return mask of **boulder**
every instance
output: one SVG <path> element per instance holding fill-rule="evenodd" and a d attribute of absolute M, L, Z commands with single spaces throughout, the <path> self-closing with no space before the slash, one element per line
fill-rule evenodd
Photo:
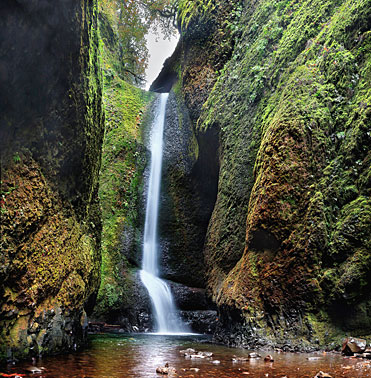
<path fill-rule="evenodd" d="M 367 343 L 365 339 L 361 339 L 352 337 L 349 337 L 343 341 L 342 349 L 342 353 L 346 355 L 352 355 L 355 353 L 362 353 L 365 351 Z"/>

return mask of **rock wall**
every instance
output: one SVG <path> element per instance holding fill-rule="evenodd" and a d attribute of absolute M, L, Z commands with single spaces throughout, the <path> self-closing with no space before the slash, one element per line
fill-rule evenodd
<path fill-rule="evenodd" d="M 144 143 L 149 112 L 154 95 L 135 87 L 127 82 L 127 74 L 123 57 L 122 42 L 118 33 L 119 14 L 113 3 L 101 1 L 99 5 L 99 27 L 104 86 L 103 97 L 106 112 L 105 127 L 105 136 L 103 144 L 99 194 L 102 211 L 102 252 L 101 283 L 94 311 L 89 320 L 93 322 L 105 322 L 112 325 L 119 325 L 126 331 L 139 330 L 143 332 L 151 327 L 150 302 L 146 289 L 142 285 L 138 272 L 141 265 L 142 250 L 141 245 L 142 232 L 144 225 L 144 206 L 142 197 L 144 170 L 147 160 L 147 150 Z"/>
<path fill-rule="evenodd" d="M 97 1 L 73 0 L 47 2 L 38 0 L 24 1 L 4 0 L 0 6 L 0 98 L 1 190 L 0 315 L 0 359 L 2 360 L 74 350 L 83 344 L 86 330 L 86 314 L 92 310 L 99 283 L 101 220 L 97 194 L 101 147 L 103 136 L 103 113 L 101 101 L 101 81 L 98 60 Z"/>
<path fill-rule="evenodd" d="M 260 0 L 239 2 L 215 1 L 208 11 L 201 1 L 193 12 L 183 13 L 180 48 L 177 52 L 178 60 L 170 59 L 167 74 L 177 72 L 179 80 L 175 87 L 187 106 L 198 146 L 198 160 L 205 151 L 209 134 L 218 136 L 216 155 L 218 174 L 216 202 L 209 222 L 202 253 L 206 268 L 207 287 L 219 309 L 221 323 L 215 339 L 231 345 L 246 346 L 268 344 L 302 349 L 330 345 L 347 333 L 366 336 L 371 334 L 370 259 L 370 154 L 369 150 L 370 96 L 368 85 L 370 74 L 370 10 L 368 1 L 282 1 Z M 159 87 L 167 81 L 164 74 L 155 84 Z M 182 193 L 183 187 L 175 186 L 174 192 Z M 209 170 L 208 161 L 203 164 L 204 171 Z M 200 210 L 197 205 L 194 220 Z"/>
<path fill-rule="evenodd" d="M 164 133 L 164 142 L 160 213 L 159 218 L 159 233 L 162 252 L 160 266 L 162 270 L 161 275 L 166 278 L 193 287 L 205 287 L 205 265 L 201 257 L 209 219 L 216 200 L 216 185 L 218 172 L 214 149 L 218 145 L 209 141 L 210 154 L 204 153 L 212 161 L 210 165 L 211 169 L 207 172 L 201 172 L 199 149 L 187 108 L 182 100 L 175 92 L 171 92 L 168 100 L 166 114 L 166 121 Z"/>

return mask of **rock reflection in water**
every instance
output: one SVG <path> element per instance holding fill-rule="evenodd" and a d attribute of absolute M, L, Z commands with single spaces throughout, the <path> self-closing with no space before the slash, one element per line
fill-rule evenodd
<path fill-rule="evenodd" d="M 264 362 L 264 358 L 258 359 L 249 359 L 245 361 L 241 358 L 233 363 L 232 358 L 236 357 L 248 357 L 251 351 L 230 348 L 209 344 L 205 338 L 191 336 L 185 337 L 149 335 L 99 335 L 91 337 L 90 347 L 82 352 L 68 355 L 44 358 L 36 362 L 36 366 L 47 368 L 42 374 L 32 374 L 31 377 L 56 378 L 60 377 L 67 378 L 87 378 L 160 377 L 155 371 L 157 366 L 163 366 L 167 362 L 178 371 L 176 377 L 206 377 L 225 378 L 242 377 L 265 378 L 312 378 L 320 371 L 328 372 L 332 377 L 355 378 L 371 378 L 371 360 L 365 360 L 345 358 L 338 354 L 316 354 L 270 353 L 275 362 Z M 179 352 L 188 348 L 192 348 L 198 351 L 212 352 L 213 356 L 209 358 L 187 358 Z M 0 371 L 9 374 L 15 373 L 26 374 L 24 368 L 30 365 L 29 361 Z M 264 357 L 267 353 L 259 352 Z M 315 359 L 308 357 L 320 357 Z M 221 362 L 216 364 L 212 361 Z"/>

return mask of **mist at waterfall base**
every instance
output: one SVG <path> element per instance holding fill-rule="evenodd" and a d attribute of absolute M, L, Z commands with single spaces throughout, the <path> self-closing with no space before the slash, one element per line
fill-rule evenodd
<path fill-rule="evenodd" d="M 170 289 L 166 283 L 158 277 L 158 252 L 157 229 L 161 181 L 162 160 L 163 146 L 163 134 L 168 93 L 161 93 L 152 126 L 150 143 L 151 159 L 145 221 L 144 234 L 142 270 L 140 272 L 140 277 L 150 296 L 156 323 L 156 334 L 172 334 L 176 335 L 189 333 L 189 329 L 179 318 Z"/>

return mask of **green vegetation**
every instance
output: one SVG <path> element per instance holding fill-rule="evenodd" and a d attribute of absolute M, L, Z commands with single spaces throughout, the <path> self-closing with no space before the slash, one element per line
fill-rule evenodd
<path fill-rule="evenodd" d="M 204 22 L 206 17 L 210 17 L 212 13 L 216 8 L 216 4 L 215 0 L 198 0 L 194 1 L 184 0 L 180 0 L 178 6 L 178 19 L 180 20 L 180 24 L 182 28 L 187 28 L 192 19 L 197 18 L 199 22 Z"/>
<path fill-rule="evenodd" d="M 20 155 L 17 153 L 16 152 L 13 156 L 13 162 L 15 163 L 19 163 L 21 160 Z"/>
<path fill-rule="evenodd" d="M 95 311 L 98 316 L 107 315 L 106 311 L 114 312 L 131 301 L 127 292 L 132 279 L 130 271 L 131 267 L 123 253 L 122 240 L 124 232 L 133 231 L 133 239 L 129 248 L 136 250 L 138 246 L 140 235 L 138 214 L 139 202 L 145 158 L 145 150 L 142 143 L 142 132 L 141 127 L 143 115 L 149 102 L 154 95 L 141 90 L 126 82 L 125 72 L 121 70 L 121 62 L 116 49 L 120 39 L 119 34 L 114 34 L 103 15 L 103 20 L 101 26 L 101 61 L 103 69 L 104 81 L 103 97 L 106 118 L 100 178 L 99 196 L 102 209 L 103 228 L 102 233 L 102 252 L 101 283 Z"/>
<path fill-rule="evenodd" d="M 11 358 L 18 359 L 68 351 L 83 344 L 84 340 L 85 309 L 98 290 L 100 261 L 100 213 L 97 198 L 101 148 L 103 136 L 103 117 L 101 91 L 101 73 L 98 60 L 97 1 L 53 4 L 54 20 L 45 30 L 50 14 L 42 4 L 19 4 L 19 14 L 14 18 L 14 6 L 4 4 L 4 30 L 12 29 L 12 33 L 4 34 L 4 43 L 14 43 L 14 54 L 5 53 L 3 63 L 6 70 L 12 69 L 12 86 L 4 85 L 8 90 L 8 101 L 2 111 L 6 123 L 0 138 L 5 147 L 1 149 L 1 196 L 0 295 L 1 299 L 0 340 L 0 361 Z M 14 96 L 20 87 L 27 88 L 27 96 Z M 63 48 L 56 49 L 49 55 L 57 39 L 64 44 Z M 26 56 L 21 46 L 30 46 Z M 32 70 L 23 70 L 32 61 Z"/>
<path fill-rule="evenodd" d="M 246 316 L 261 308 L 271 313 L 283 314 L 293 307 L 300 311 L 327 311 L 327 318 L 319 315 L 317 319 L 330 319 L 337 305 L 369 307 L 370 272 L 369 217 L 370 174 L 369 127 L 371 92 L 369 87 L 370 77 L 370 32 L 366 29 L 370 18 L 370 4 L 369 0 L 351 1 L 305 1 L 289 0 L 281 1 L 264 0 L 257 2 L 248 2 L 225 27 L 232 31 L 234 49 L 229 61 L 217 72 L 218 78 L 210 94 L 201 98 L 203 106 L 197 125 L 199 136 L 213 130 L 220 132 L 220 168 L 218 196 L 205 245 L 206 262 L 208 266 L 208 282 L 218 304 L 244 309 Z M 187 76 L 196 64 L 189 62 L 182 74 L 183 94 L 188 104 L 200 103 L 199 84 L 193 94 L 189 89 L 189 81 L 202 75 Z M 279 245 L 275 251 L 265 247 L 259 235 L 263 235 Z M 216 1 L 215 14 L 225 7 L 226 1 Z M 355 324 L 366 324 L 365 333 L 370 325 L 361 316 Z M 351 318 L 341 326 L 351 328 Z M 219 32 L 215 31 L 208 39 L 216 39 Z M 201 15 L 205 7 L 199 4 L 198 10 Z M 194 42 L 190 50 L 195 52 L 198 48 Z M 204 42 L 204 50 L 211 46 Z M 207 50 L 206 56 L 215 53 Z"/>

